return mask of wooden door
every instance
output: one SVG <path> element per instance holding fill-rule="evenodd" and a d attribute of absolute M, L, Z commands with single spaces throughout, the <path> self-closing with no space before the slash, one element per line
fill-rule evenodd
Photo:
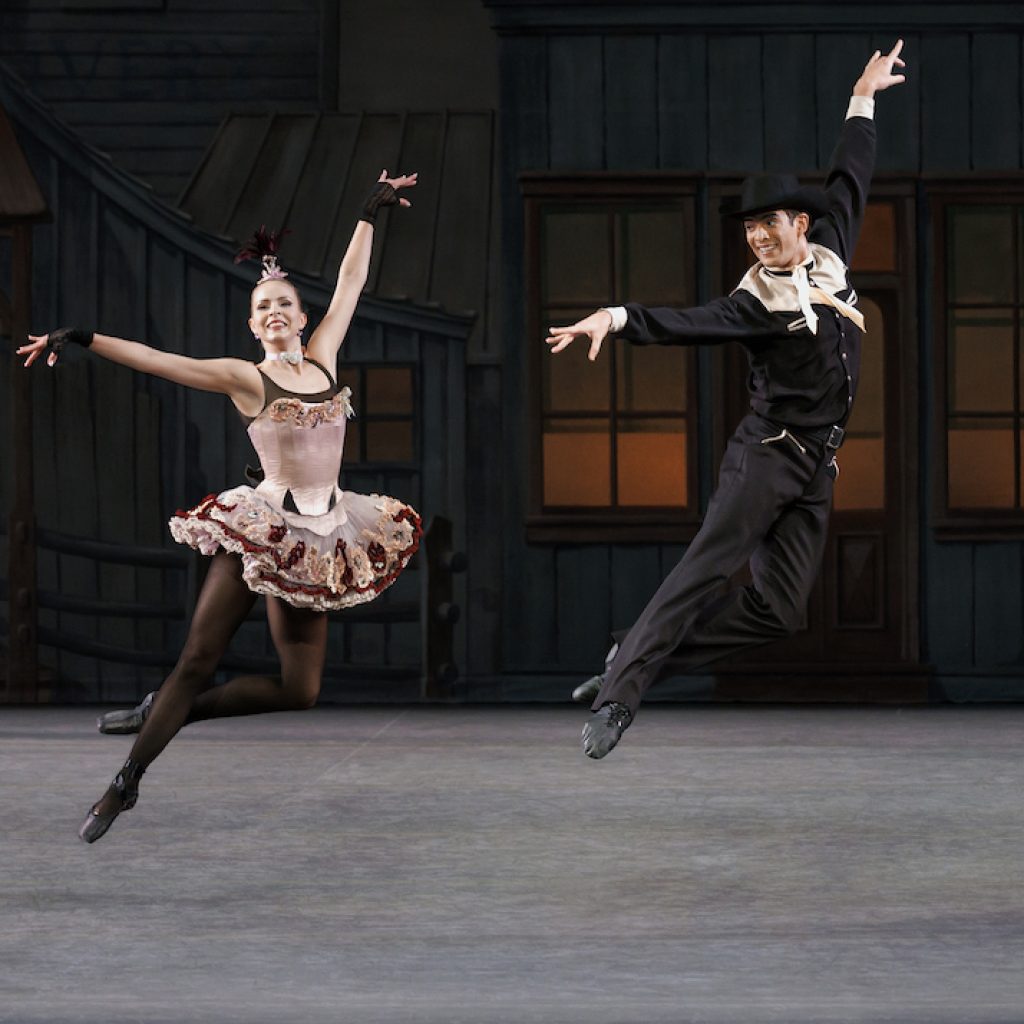
<path fill-rule="evenodd" d="M 719 696 L 770 699 L 924 699 L 926 682 L 918 657 L 917 504 L 917 394 L 912 269 L 908 220 L 912 213 L 910 199 L 896 195 L 871 202 L 851 274 L 866 321 L 861 376 L 845 444 L 838 454 L 840 474 L 836 482 L 828 542 L 820 575 L 808 605 L 804 627 L 793 636 L 722 664 L 717 672 Z M 746 356 L 740 346 L 732 346 L 723 355 L 726 415 L 719 447 L 749 406 L 745 390 Z M 733 238 L 722 246 L 736 281 L 749 262 Z"/>

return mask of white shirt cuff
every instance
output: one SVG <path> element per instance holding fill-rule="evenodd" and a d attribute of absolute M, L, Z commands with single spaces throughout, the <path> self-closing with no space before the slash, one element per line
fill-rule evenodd
<path fill-rule="evenodd" d="M 852 117 L 863 117 L 869 119 L 873 119 L 875 103 L 874 99 L 870 97 L 860 96 L 852 96 L 849 105 L 846 117 L 848 119 Z"/>
<path fill-rule="evenodd" d="M 613 307 L 601 307 L 611 315 L 611 323 L 610 332 L 615 333 L 620 332 L 625 327 L 627 320 L 627 314 L 624 306 L 617 306 Z"/>

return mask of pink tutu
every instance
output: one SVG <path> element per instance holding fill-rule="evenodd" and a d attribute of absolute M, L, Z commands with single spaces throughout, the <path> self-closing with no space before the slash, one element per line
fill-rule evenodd
<path fill-rule="evenodd" d="M 293 606 L 325 611 L 369 602 L 394 582 L 417 549 L 422 532 L 420 517 L 415 510 L 392 497 L 338 491 L 336 505 L 323 516 L 304 516 L 278 508 L 250 486 L 241 486 L 206 498 L 192 509 L 178 511 L 168 523 L 174 539 L 210 556 L 221 549 L 241 555 L 244 579 L 253 592 L 281 598 Z"/>

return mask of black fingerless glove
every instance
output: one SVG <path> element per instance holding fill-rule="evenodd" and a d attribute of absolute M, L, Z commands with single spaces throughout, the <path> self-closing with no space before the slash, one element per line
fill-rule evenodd
<path fill-rule="evenodd" d="M 383 206 L 397 205 L 399 201 L 398 194 L 392 185 L 382 181 L 375 184 L 367 199 L 359 219 L 374 224 L 376 219 L 378 209 Z"/>
<path fill-rule="evenodd" d="M 94 336 L 93 332 L 75 328 L 60 328 L 54 331 L 49 332 L 47 346 L 49 350 L 59 355 L 63 347 L 67 344 L 76 344 L 87 348 L 92 344 Z"/>

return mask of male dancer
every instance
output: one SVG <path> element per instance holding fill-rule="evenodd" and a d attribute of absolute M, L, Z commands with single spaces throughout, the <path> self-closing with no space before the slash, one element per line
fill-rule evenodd
<path fill-rule="evenodd" d="M 590 340 L 589 360 L 594 361 L 610 332 L 636 344 L 743 343 L 750 362 L 751 410 L 730 439 L 704 522 L 680 563 L 672 570 L 606 664 L 605 673 L 576 690 L 593 697 L 592 716 L 583 729 L 583 751 L 592 758 L 604 758 L 629 726 L 647 688 L 661 679 L 695 669 L 735 651 L 792 633 L 798 626 L 823 556 L 839 449 L 857 386 L 863 322 L 847 272 L 864 212 L 875 157 L 874 93 L 903 82 L 900 39 L 888 54 L 874 53 L 857 81 L 824 189 L 801 188 L 793 175 L 759 175 L 744 181 L 739 211 L 748 244 L 758 260 L 729 296 L 686 311 L 628 305 L 603 308 L 571 326 L 550 328 L 547 342 L 557 354 L 581 334 Z M 749 560 L 752 584 L 730 588 L 729 578 Z"/>

